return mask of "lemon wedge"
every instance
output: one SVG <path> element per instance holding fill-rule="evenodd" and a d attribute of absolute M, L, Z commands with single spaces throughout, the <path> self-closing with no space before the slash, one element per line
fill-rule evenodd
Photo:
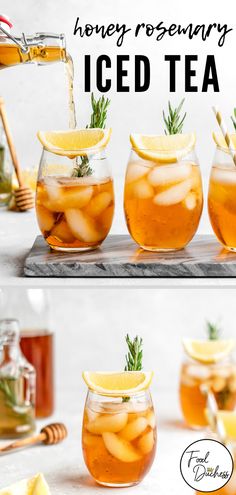
<path fill-rule="evenodd" d="M 157 163 L 165 164 L 174 163 L 184 156 L 185 156 L 194 148 L 196 141 L 196 137 L 195 133 L 170 135 L 143 135 L 134 133 L 130 135 L 130 140 L 133 148 L 140 157 Z"/>
<path fill-rule="evenodd" d="M 64 131 L 38 131 L 37 136 L 39 140 L 46 150 L 54 153 L 72 158 L 76 156 L 84 156 L 90 153 L 95 153 L 106 147 L 110 139 L 111 133 L 111 128 L 105 129 L 96 128 L 94 129 L 79 129 Z"/>
<path fill-rule="evenodd" d="M 6 488 L 0 489 L 0 495 L 50 495 L 50 491 L 47 483 L 42 473 L 38 473 L 34 477 L 27 479 L 22 480 L 13 484 Z"/>
<path fill-rule="evenodd" d="M 153 372 L 134 371 L 118 372 L 99 372 L 85 371 L 82 375 L 84 380 L 87 385 L 89 389 L 99 394 L 110 396 L 118 396 L 120 397 L 133 395 L 146 389 L 149 387 L 153 377 Z"/>
<path fill-rule="evenodd" d="M 227 340 L 199 340 L 183 339 L 183 345 L 186 352 L 190 357 L 200 362 L 205 363 L 215 363 L 221 360 L 227 356 L 231 352 L 235 345 L 235 341 L 231 339 Z"/>
<path fill-rule="evenodd" d="M 227 438 L 230 440 L 236 440 L 236 411 L 229 411 L 219 410 L 217 413 L 217 420 L 221 421 L 223 424 Z"/>
<path fill-rule="evenodd" d="M 227 144 L 224 137 L 222 133 L 220 134 L 213 132 L 212 136 L 213 136 L 214 141 L 216 144 L 218 146 L 227 150 L 228 148 Z M 230 134 L 230 137 L 236 151 L 236 133 L 234 134 Z"/>

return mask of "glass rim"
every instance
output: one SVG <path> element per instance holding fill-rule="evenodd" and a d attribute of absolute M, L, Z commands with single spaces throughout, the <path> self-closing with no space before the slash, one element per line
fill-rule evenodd
<path fill-rule="evenodd" d="M 143 397 L 141 396 L 145 397 L 148 392 L 150 395 L 150 387 L 147 388 L 147 389 L 137 392 L 129 394 L 128 393 L 126 397 L 124 394 L 119 394 L 117 390 L 117 394 L 111 393 L 113 394 L 106 393 L 106 394 L 95 391 L 87 387 L 87 392 L 99 397 L 103 397 L 111 399 L 113 398 L 115 399 L 127 397 L 130 397 L 130 399 L 134 398 Z"/>
<path fill-rule="evenodd" d="M 178 157 L 179 154 L 185 150 L 185 148 L 183 148 L 176 150 L 171 150 L 173 151 L 168 150 L 156 149 L 143 148 L 139 148 L 132 146 L 130 147 L 131 151 L 135 151 L 137 153 L 139 152 L 137 151 L 155 153 L 159 153 L 165 156 L 167 155 L 171 155 L 173 156 L 174 154 Z M 190 153 L 195 152 L 195 144 L 194 146 L 182 155 L 183 156 L 188 156 Z"/>
<path fill-rule="evenodd" d="M 71 158 L 82 157 L 92 155 L 98 155 L 104 152 L 106 148 L 107 147 L 103 147 L 99 149 L 99 150 L 94 147 L 95 148 L 85 148 L 69 149 L 55 148 L 52 150 L 46 149 L 48 148 L 43 145 L 43 152 L 52 153 L 50 154 L 55 154 L 66 157 L 67 158 Z M 66 155 L 66 153 L 68 153 L 72 155 L 70 156 Z"/>

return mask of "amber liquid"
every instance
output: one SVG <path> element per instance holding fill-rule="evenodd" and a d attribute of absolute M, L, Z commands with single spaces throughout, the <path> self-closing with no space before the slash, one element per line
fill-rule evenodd
<path fill-rule="evenodd" d="M 153 462 L 156 448 L 156 435 L 155 416 L 152 408 L 148 408 L 140 411 L 135 409 L 135 405 L 128 413 L 125 405 L 120 404 L 121 408 L 117 409 L 117 404 L 108 403 L 99 405 L 100 407 L 99 412 L 90 407 L 86 408 L 84 414 L 82 438 L 83 453 L 86 465 L 92 476 L 98 483 L 110 486 L 126 486 L 140 482 L 149 470 Z"/>
<path fill-rule="evenodd" d="M 207 405 L 205 396 L 201 389 L 204 384 L 211 390 L 216 400 L 219 409 L 233 411 L 236 405 L 236 366 L 231 364 L 225 365 L 218 365 L 212 366 L 190 363 L 192 364 L 184 364 L 182 367 L 180 385 L 180 402 L 184 418 L 187 424 L 193 428 L 201 428 L 208 425 L 207 417 L 205 413 Z"/>
<path fill-rule="evenodd" d="M 2 43 L 0 41 L 0 69 L 7 67 L 18 65 L 18 64 L 34 62 L 36 63 L 43 64 L 51 63 L 66 59 L 66 54 L 65 49 L 57 46 L 49 46 L 45 47 L 39 46 L 30 46 L 28 53 L 23 53 L 18 46 L 14 44 Z"/>
<path fill-rule="evenodd" d="M 220 168 L 216 166 L 212 170 L 210 181 L 208 199 L 208 207 L 209 215 L 212 227 L 219 241 L 228 249 L 236 250 L 236 172 L 235 167 L 233 168 L 229 166 L 224 168 Z"/>
<path fill-rule="evenodd" d="M 22 332 L 21 340 L 20 343 L 22 351 L 27 360 L 33 365 L 36 371 L 36 417 L 41 418 L 49 416 L 53 413 L 54 405 L 54 379 L 53 356 L 53 334 L 49 334 L 47 333 L 39 335 L 33 331 L 31 332 Z"/>
<path fill-rule="evenodd" d="M 185 162 L 174 165 L 155 166 L 152 162 L 140 161 L 128 163 L 125 186 L 124 197 L 124 206 L 127 225 L 129 231 L 133 239 L 144 249 L 157 251 L 160 250 L 174 250 L 183 248 L 193 237 L 197 229 L 201 215 L 203 202 L 202 195 L 201 179 L 198 166 L 189 162 Z"/>
<path fill-rule="evenodd" d="M 98 180 L 92 177 L 77 178 L 61 177 L 48 177 L 37 184 L 36 203 L 36 210 L 39 227 L 45 239 L 52 248 L 57 249 L 80 250 L 87 249 L 91 249 L 99 246 L 106 237 L 110 229 L 112 222 L 114 210 L 114 200 L 113 181 L 110 179 Z"/>

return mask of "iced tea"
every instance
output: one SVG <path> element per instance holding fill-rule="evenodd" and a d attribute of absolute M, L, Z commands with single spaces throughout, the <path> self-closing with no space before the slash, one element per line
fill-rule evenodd
<path fill-rule="evenodd" d="M 236 168 L 234 164 L 228 163 L 220 165 L 215 164 L 212 168 L 209 187 L 208 200 L 208 207 L 209 215 L 212 227 L 216 236 L 226 249 L 236 251 Z"/>
<path fill-rule="evenodd" d="M 187 362 L 182 365 L 180 381 L 180 401 L 183 415 L 186 422 L 192 428 L 200 428 L 208 425 L 205 413 L 206 407 L 206 397 L 202 388 L 206 386 L 213 392 L 219 409 L 224 410 L 233 410 L 236 405 L 236 365 L 229 361 L 213 364 L 204 364 L 192 361 L 193 362 Z"/>
<path fill-rule="evenodd" d="M 98 403 L 91 401 L 86 404 L 83 423 L 82 441 L 84 458 L 89 471 L 95 480 L 99 483 L 108 486 L 127 486 L 139 483 L 149 470 L 154 460 L 156 445 L 156 424 L 154 411 L 152 405 L 141 403 L 124 402 L 114 403 L 111 398 L 111 402 L 102 402 Z"/>
<path fill-rule="evenodd" d="M 57 250 L 68 250 L 73 251 L 93 249 L 98 247 L 108 235 L 112 222 L 114 210 L 114 199 L 113 182 L 110 177 L 99 179 L 91 176 L 85 177 L 71 177 L 49 176 L 39 180 L 37 185 L 36 204 L 36 210 L 39 226 L 44 237 L 48 244 L 53 248 Z"/>
<path fill-rule="evenodd" d="M 127 168 L 124 196 L 124 205 L 127 227 L 132 237 L 142 248 L 154 251 L 177 250 L 183 248 L 192 239 L 197 229 L 201 215 L 203 202 L 200 170 L 196 163 L 184 160 L 173 164 L 157 164 L 151 161 L 137 158 L 130 161 Z"/>

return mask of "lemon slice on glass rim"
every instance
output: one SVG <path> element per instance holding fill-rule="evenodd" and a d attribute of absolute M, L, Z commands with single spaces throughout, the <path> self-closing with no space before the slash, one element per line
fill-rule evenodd
<path fill-rule="evenodd" d="M 208 364 L 215 363 L 223 359 L 228 356 L 233 349 L 235 345 L 235 341 L 233 339 L 223 340 L 199 340 L 183 339 L 183 345 L 186 352 L 190 357 L 202 363 Z"/>
<path fill-rule="evenodd" d="M 214 141 L 217 146 L 224 149 L 224 150 L 229 152 L 228 147 L 228 146 L 222 133 L 217 133 L 213 132 L 212 134 L 213 138 Z M 230 134 L 230 137 L 236 151 L 236 133 L 232 134 Z"/>
<path fill-rule="evenodd" d="M 101 395 L 122 397 L 131 396 L 136 394 L 147 389 L 150 385 L 153 377 L 153 372 L 135 371 L 113 372 L 102 372 L 84 371 L 82 375 L 84 380 L 86 384 L 90 390 L 97 393 Z"/>
<path fill-rule="evenodd" d="M 106 147 L 110 139 L 111 133 L 111 128 L 104 129 L 98 128 L 92 129 L 76 129 L 64 131 L 38 131 L 37 136 L 39 140 L 45 149 L 53 153 L 71 158 L 75 158 L 77 156 L 85 156 L 89 154 L 96 153 L 100 151 Z"/>
<path fill-rule="evenodd" d="M 196 141 L 196 133 L 168 135 L 145 135 L 133 133 L 130 136 L 130 140 L 133 150 L 142 158 L 158 163 L 165 164 L 174 163 L 185 156 L 194 148 Z"/>

